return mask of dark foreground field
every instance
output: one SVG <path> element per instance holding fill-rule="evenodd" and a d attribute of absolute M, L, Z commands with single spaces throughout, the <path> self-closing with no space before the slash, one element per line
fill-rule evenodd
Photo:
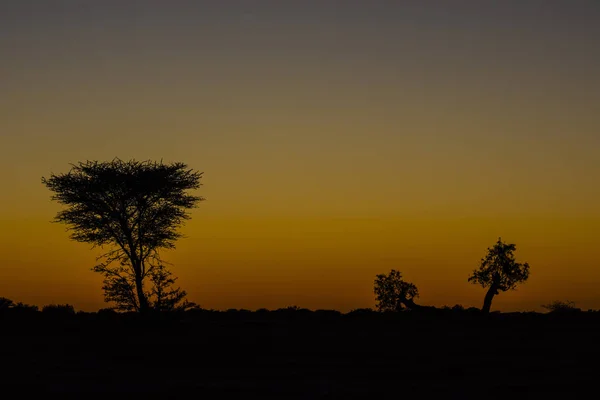
<path fill-rule="evenodd" d="M 343 315 L 325 312 L 286 311 L 276 312 L 196 312 L 180 316 L 147 321 L 113 315 L 83 314 L 62 317 L 37 313 L 26 316 L 0 316 L 2 368 L 0 378 L 4 398 L 18 398 L 32 391 L 84 393 L 92 395 L 147 393 L 169 398 L 181 392 L 193 397 L 218 398 L 340 399 L 367 398 L 379 399 L 554 398 L 595 398 L 598 394 L 600 343 L 600 313 L 577 313 L 572 315 L 492 314 L 483 319 L 480 315 L 454 312 L 442 315 L 355 313 Z"/>

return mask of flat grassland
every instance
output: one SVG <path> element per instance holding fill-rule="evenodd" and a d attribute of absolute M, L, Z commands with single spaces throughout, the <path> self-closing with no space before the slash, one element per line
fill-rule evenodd
<path fill-rule="evenodd" d="M 97 395 L 138 394 L 168 398 L 177 394 L 209 398 L 350 399 L 425 398 L 456 399 L 479 398 L 594 398 L 600 376 L 600 312 L 584 312 L 562 315 L 528 313 L 479 315 L 465 312 L 422 314 L 407 312 L 395 314 L 367 312 L 339 313 L 331 311 L 286 310 L 258 312 L 238 311 L 218 312 L 197 310 L 174 316 L 147 319 L 112 314 L 80 313 L 73 315 L 0 315 L 1 360 L 0 385 L 7 398 L 25 397 L 30 392 Z"/>

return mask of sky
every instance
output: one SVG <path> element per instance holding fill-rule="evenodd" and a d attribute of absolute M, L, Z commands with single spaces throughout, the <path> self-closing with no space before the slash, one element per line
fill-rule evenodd
<path fill-rule="evenodd" d="M 100 276 L 90 271 L 100 251 L 70 240 L 65 226 L 50 223 L 59 208 L 40 178 L 66 171 L 77 161 L 123 159 L 180 161 L 205 174 L 198 194 L 207 198 L 192 214 L 175 249 L 164 254 L 190 299 L 205 308 L 270 309 L 289 306 L 346 311 L 374 306 L 373 283 L 375 275 L 397 269 L 420 289 L 420 304 L 481 306 L 486 290 L 466 282 L 470 273 L 498 238 L 517 245 L 516 260 L 531 264 L 531 279 L 515 291 L 499 294 L 491 309 L 505 311 L 542 310 L 540 306 L 555 300 L 570 300 L 583 309 L 600 309 L 600 4 L 597 0 L 409 1 L 282 1 L 133 1 L 2 0 L 0 10 L 0 296 L 31 304 L 73 304 L 77 310 L 93 311 L 105 306 Z"/>

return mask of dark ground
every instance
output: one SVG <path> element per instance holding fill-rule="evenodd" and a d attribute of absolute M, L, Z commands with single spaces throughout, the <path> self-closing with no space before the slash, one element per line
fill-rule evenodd
<path fill-rule="evenodd" d="M 571 315 L 525 314 L 492 314 L 486 317 L 465 312 L 425 315 L 406 312 L 402 314 L 310 312 L 300 310 L 275 312 L 197 312 L 162 320 L 141 321 L 133 317 L 91 314 L 64 316 L 36 313 L 25 316 L 0 316 L 1 361 L 0 382 L 3 398 L 17 398 L 33 391 L 51 393 L 123 394 L 146 393 L 152 397 L 171 397 L 184 391 L 187 396 L 212 398 L 346 399 L 363 398 L 367 399 L 436 398 L 446 399 L 489 398 L 596 398 L 598 389 L 600 345 L 600 312 L 582 312 Z"/>

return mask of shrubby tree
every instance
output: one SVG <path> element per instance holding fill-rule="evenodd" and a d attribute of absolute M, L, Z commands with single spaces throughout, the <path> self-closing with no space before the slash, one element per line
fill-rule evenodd
<path fill-rule="evenodd" d="M 185 292 L 171 287 L 175 280 L 164 265 L 159 253 L 161 249 L 174 249 L 176 240 L 182 235 L 176 230 L 190 217 L 188 211 L 196 206 L 204 198 L 189 194 L 188 190 L 199 189 L 202 173 L 191 170 L 183 163 L 165 164 L 161 162 L 145 161 L 123 161 L 117 158 L 109 162 L 87 161 L 73 165 L 68 173 L 42 178 L 42 183 L 54 193 L 52 199 L 67 207 L 56 215 L 55 221 L 67 224 L 73 240 L 87 243 L 103 248 L 107 247 L 109 251 L 99 257 L 100 264 L 92 269 L 104 276 L 105 301 L 115 303 L 120 310 L 134 310 L 144 313 L 153 308 L 163 310 L 172 309 L 190 304 L 184 302 Z"/>
<path fill-rule="evenodd" d="M 196 304 L 185 299 L 187 293 L 179 287 L 174 286 L 177 279 L 165 266 L 164 262 L 157 264 L 150 269 L 147 274 L 147 278 L 150 284 L 150 289 L 145 292 L 150 308 L 156 311 L 181 311 L 196 307 Z M 135 284 L 135 277 L 129 271 L 126 265 L 122 265 L 118 267 L 101 264 L 93 268 L 94 271 L 104 274 L 104 280 L 103 289 L 105 293 L 105 301 L 115 303 L 114 309 L 127 312 L 140 310 L 140 306 Z"/>
<path fill-rule="evenodd" d="M 514 254 L 516 248 L 515 244 L 503 243 L 500 237 L 493 247 L 487 249 L 487 254 L 481 261 L 478 269 L 474 270 L 468 281 L 474 284 L 478 284 L 485 288 L 488 288 L 481 311 L 484 313 L 489 313 L 492 303 L 493 297 L 503 291 L 514 290 L 518 284 L 526 281 L 529 276 L 529 264 L 516 262 Z"/>
<path fill-rule="evenodd" d="M 417 308 L 413 300 L 419 296 L 418 289 L 414 284 L 404 281 L 400 271 L 392 269 L 389 274 L 377 274 L 374 284 L 374 292 L 376 296 L 376 307 L 378 311 L 401 311 L 406 308 Z"/>

